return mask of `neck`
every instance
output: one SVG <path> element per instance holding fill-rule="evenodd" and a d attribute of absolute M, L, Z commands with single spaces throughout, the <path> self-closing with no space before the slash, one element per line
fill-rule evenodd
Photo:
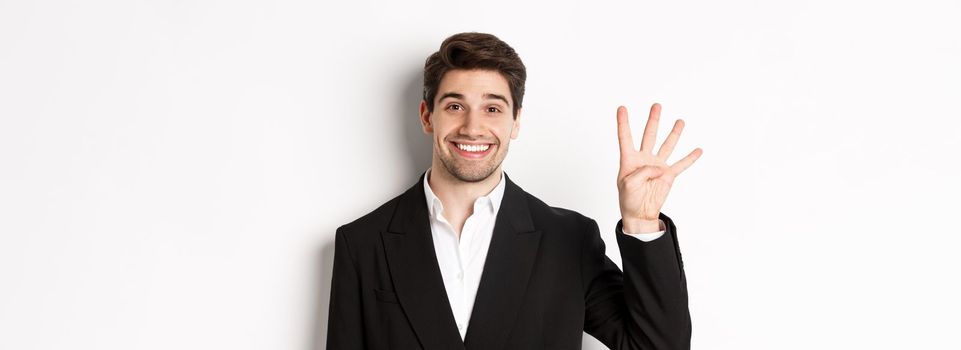
<path fill-rule="evenodd" d="M 456 210 L 465 210 L 472 211 L 474 201 L 478 198 L 487 195 L 496 187 L 502 176 L 502 170 L 500 164 L 497 168 L 489 177 L 478 182 L 467 182 L 459 180 L 447 171 L 441 164 L 433 163 L 428 179 L 429 183 L 431 189 L 444 205 L 445 211 L 449 208 Z"/>

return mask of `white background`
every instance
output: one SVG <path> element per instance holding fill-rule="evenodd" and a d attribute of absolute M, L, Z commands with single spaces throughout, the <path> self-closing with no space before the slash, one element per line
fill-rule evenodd
<path fill-rule="evenodd" d="M 504 169 L 522 187 L 552 205 L 576 210 L 599 221 L 612 259 L 619 262 L 613 229 L 617 218 L 615 108 L 622 103 L 630 109 L 637 143 L 651 102 L 664 104 L 658 146 L 677 117 L 688 123 L 672 161 L 701 146 L 705 155 L 677 180 L 663 211 L 675 220 L 685 260 L 696 349 L 958 349 L 961 343 L 954 334 L 961 324 L 959 234 L 961 98 L 961 5 L 956 1 L 816 1 L 804 2 L 738 1 L 587 3 L 444 2 L 190 1 L 0 1 L 0 349 L 323 349 L 335 228 L 366 213 L 411 186 L 428 166 L 430 147 L 416 120 L 423 61 L 447 36 L 462 31 L 492 32 L 518 50 L 529 72 L 520 137 L 512 143 Z M 585 349 L 604 348 L 587 335 Z"/>

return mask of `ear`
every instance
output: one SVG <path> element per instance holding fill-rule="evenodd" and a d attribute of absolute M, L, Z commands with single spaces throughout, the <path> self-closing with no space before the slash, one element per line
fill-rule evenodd
<path fill-rule="evenodd" d="M 515 118 L 511 132 L 511 139 L 516 139 L 518 135 L 520 126 L 520 122 L 523 108 L 518 108 L 516 117 Z"/>
<path fill-rule="evenodd" d="M 431 120 L 431 112 L 428 107 L 426 101 L 422 100 L 420 106 L 419 110 L 420 118 L 420 122 L 422 123 L 422 127 L 425 134 L 433 134 L 433 126 Z"/>

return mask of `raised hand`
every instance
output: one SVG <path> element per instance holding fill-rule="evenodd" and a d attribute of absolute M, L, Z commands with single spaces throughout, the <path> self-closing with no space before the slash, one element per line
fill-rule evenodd
<path fill-rule="evenodd" d="M 700 147 L 695 149 L 682 159 L 671 165 L 667 165 L 667 161 L 674 149 L 684 126 L 683 120 L 679 119 L 674 123 L 674 127 L 656 154 L 653 153 L 661 107 L 659 103 L 652 105 L 644 132 L 640 150 L 636 150 L 633 141 L 626 107 L 620 106 L 617 111 L 618 138 L 620 147 L 620 166 L 617 178 L 620 209 L 623 222 L 623 231 L 630 233 L 645 233 L 659 231 L 659 213 L 676 177 L 693 164 L 703 153 Z"/>

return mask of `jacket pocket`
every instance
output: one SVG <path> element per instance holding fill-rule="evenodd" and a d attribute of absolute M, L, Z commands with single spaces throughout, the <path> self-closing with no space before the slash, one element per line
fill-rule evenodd
<path fill-rule="evenodd" d="M 374 291 L 375 296 L 378 301 L 389 303 L 399 303 L 396 293 L 391 291 L 383 290 L 375 288 Z"/>

